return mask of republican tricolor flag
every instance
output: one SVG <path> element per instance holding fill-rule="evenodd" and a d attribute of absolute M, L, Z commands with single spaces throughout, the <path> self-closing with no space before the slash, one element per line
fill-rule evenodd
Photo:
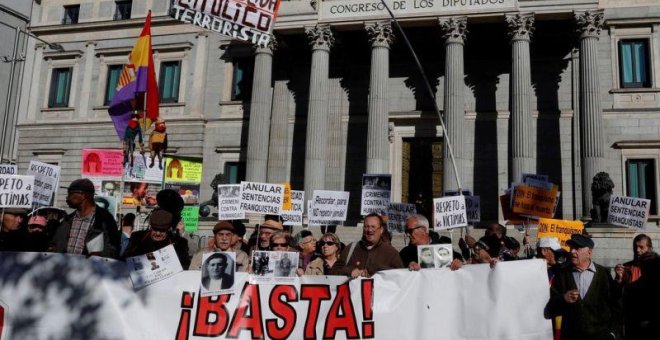
<path fill-rule="evenodd" d="M 108 110 L 120 140 L 124 139 L 126 129 L 132 113 L 145 110 L 146 123 L 145 128 L 158 118 L 159 114 L 159 97 L 158 86 L 156 81 L 150 30 L 151 22 L 151 11 L 149 11 L 142 31 L 132 51 L 129 56 L 129 62 L 125 66 L 118 80 L 116 91 Z"/>

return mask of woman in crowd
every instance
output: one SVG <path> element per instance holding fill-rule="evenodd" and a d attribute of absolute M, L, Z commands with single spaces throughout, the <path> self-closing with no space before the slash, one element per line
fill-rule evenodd
<path fill-rule="evenodd" d="M 320 247 L 322 256 L 317 258 L 309 263 L 305 272 L 306 275 L 327 275 L 338 259 L 341 250 L 340 239 L 333 233 L 325 233 L 318 244 Z"/>

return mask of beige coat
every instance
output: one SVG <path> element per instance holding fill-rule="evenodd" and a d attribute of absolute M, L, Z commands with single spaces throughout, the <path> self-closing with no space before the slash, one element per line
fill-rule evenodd
<path fill-rule="evenodd" d="M 249 258 L 247 254 L 241 250 L 231 250 L 230 252 L 236 252 L 236 272 L 247 272 L 249 263 Z M 192 270 L 201 270 L 202 266 L 202 261 L 203 255 L 207 253 L 221 251 L 215 247 L 212 249 L 205 248 L 199 251 L 193 256 L 189 269 Z"/>

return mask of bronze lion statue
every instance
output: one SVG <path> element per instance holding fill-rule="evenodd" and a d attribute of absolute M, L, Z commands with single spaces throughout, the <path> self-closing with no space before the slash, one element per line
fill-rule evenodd
<path fill-rule="evenodd" d="M 608 214 L 610 197 L 615 186 L 608 173 L 604 172 L 599 172 L 593 177 L 593 181 L 591 185 L 592 201 L 593 207 L 591 210 L 591 217 L 593 222 L 607 222 L 607 218 Z"/>

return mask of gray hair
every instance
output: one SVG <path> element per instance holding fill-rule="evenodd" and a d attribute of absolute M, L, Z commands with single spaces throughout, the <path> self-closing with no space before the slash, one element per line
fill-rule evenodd
<path fill-rule="evenodd" d="M 427 232 L 428 232 L 430 224 L 429 225 L 429 221 L 424 215 L 420 214 L 414 214 L 416 215 L 412 215 L 409 217 L 407 218 L 413 218 L 416 220 L 418 225 L 424 227 Z"/>

